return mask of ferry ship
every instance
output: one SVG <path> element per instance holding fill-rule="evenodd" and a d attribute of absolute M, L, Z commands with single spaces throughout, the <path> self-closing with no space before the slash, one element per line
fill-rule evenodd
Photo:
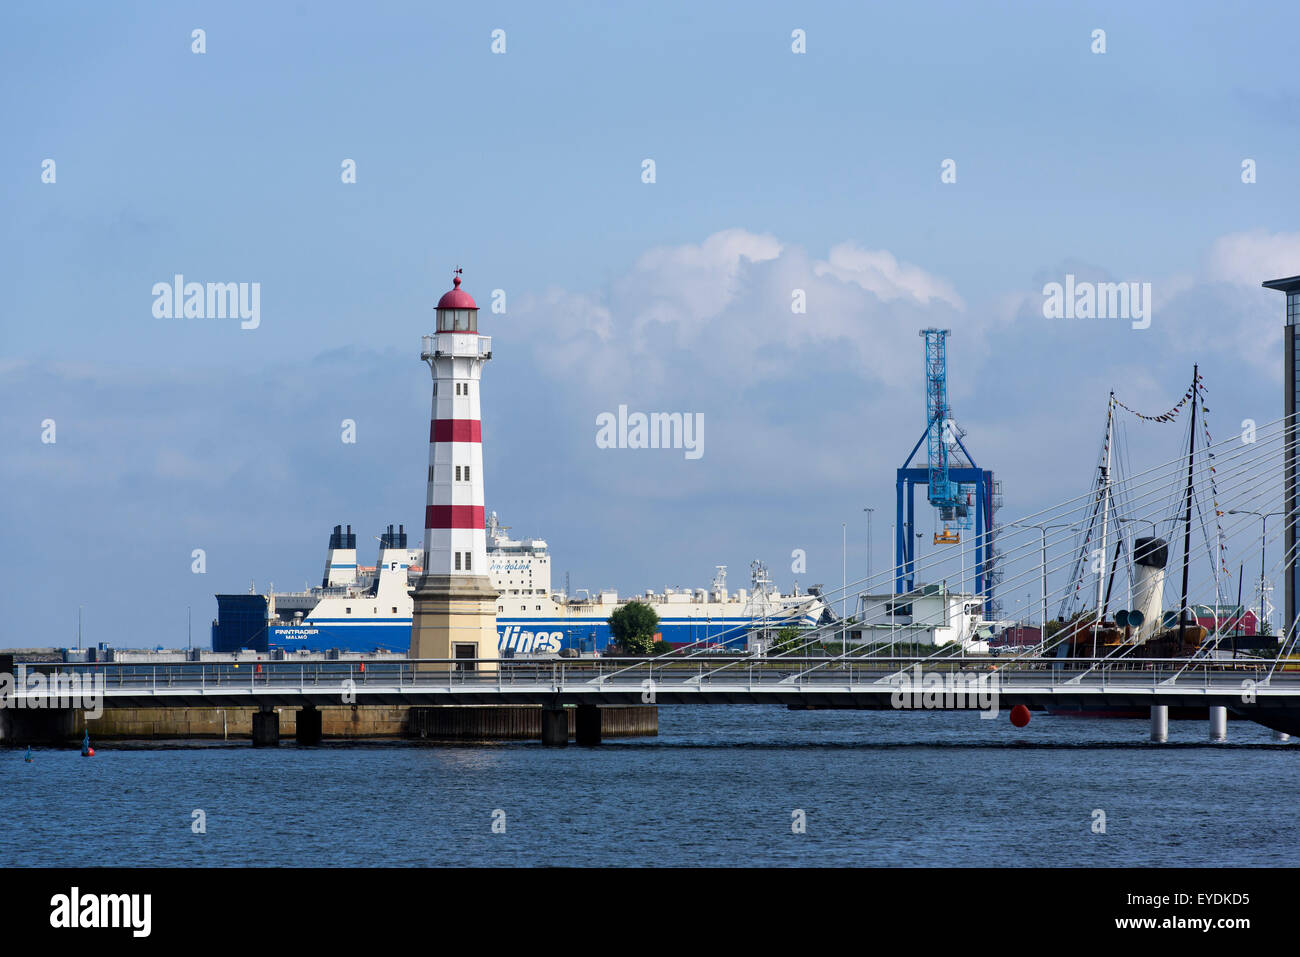
<path fill-rule="evenodd" d="M 813 627 L 830 614 L 817 585 L 800 595 L 797 583 L 789 595 L 773 587 L 761 562 L 752 563 L 751 587 L 728 591 L 725 566 L 719 566 L 709 589 L 670 588 L 623 597 L 613 590 L 567 592 L 552 588 L 550 552 L 544 539 L 511 539 L 493 511 L 486 522 L 489 576 L 499 595 L 496 619 L 501 657 L 604 653 L 610 642 L 609 615 L 633 599 L 648 604 L 660 618 L 658 638 L 670 645 L 741 651 L 757 647 L 764 635 L 784 627 Z M 422 550 L 409 548 L 404 526 L 390 527 L 380 536 L 379 558 L 373 568 L 357 564 L 356 536 L 350 526 L 332 529 L 322 585 L 299 591 L 216 595 L 219 615 L 212 625 L 212 650 L 389 652 L 408 653 L 413 610 L 411 591 L 422 572 Z"/>

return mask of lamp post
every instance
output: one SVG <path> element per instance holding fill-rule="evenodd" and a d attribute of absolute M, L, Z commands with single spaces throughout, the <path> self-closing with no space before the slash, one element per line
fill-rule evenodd
<path fill-rule="evenodd" d="M 1265 607 L 1264 602 L 1265 560 L 1266 532 L 1267 518 L 1287 514 L 1281 511 L 1268 513 L 1260 513 L 1256 511 L 1231 509 L 1227 514 L 1250 514 L 1261 518 L 1261 561 L 1260 584 L 1260 619 L 1256 627 L 1262 625 Z"/>
<path fill-rule="evenodd" d="M 897 610 L 897 583 L 899 574 L 898 557 L 895 553 L 892 577 L 893 598 L 887 607 L 889 612 L 891 629 L 890 634 L 890 655 L 896 654 L 895 641 L 895 629 Z M 895 523 L 891 523 L 891 532 L 890 537 L 891 551 L 895 550 L 894 540 L 895 541 L 897 528 Z"/>
<path fill-rule="evenodd" d="M 1154 538 L 1156 531 L 1157 522 L 1153 520 L 1128 517 L 1116 516 L 1116 521 L 1123 523 L 1132 522 L 1141 522 L 1149 524 L 1151 527 L 1151 533 Z"/>
<path fill-rule="evenodd" d="M 1014 522 L 1005 527 L 1016 526 L 1039 529 L 1041 536 L 1041 604 L 1040 645 L 1044 644 L 1046 640 L 1047 606 L 1047 552 L 1046 531 L 1050 529 L 1075 527 L 1079 522 L 1051 524 L 1033 524 Z"/>
<path fill-rule="evenodd" d="M 847 543 L 846 534 L 847 523 L 842 523 L 842 578 L 841 617 L 842 622 L 841 633 L 841 654 L 845 654 L 847 650 Z"/>
<path fill-rule="evenodd" d="M 867 516 L 867 588 L 871 589 L 872 569 L 872 546 L 873 542 L 872 531 L 872 515 L 874 508 L 866 506 L 863 510 Z"/>

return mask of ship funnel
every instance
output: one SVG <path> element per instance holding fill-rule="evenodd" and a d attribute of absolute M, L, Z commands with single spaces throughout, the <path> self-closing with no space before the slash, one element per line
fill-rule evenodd
<path fill-rule="evenodd" d="M 393 524 L 389 524 L 381 535 L 376 578 L 369 593 L 378 599 L 380 605 L 398 606 L 405 601 L 408 589 L 408 572 L 412 558 L 407 547 L 407 536 L 403 525 L 398 525 L 395 532 Z"/>
<path fill-rule="evenodd" d="M 340 525 L 335 525 L 331 533 L 325 571 L 321 587 L 337 587 L 354 584 L 356 580 L 356 540 L 349 524 L 345 533 Z"/>
<path fill-rule="evenodd" d="M 1146 642 L 1162 625 L 1163 593 L 1168 557 L 1168 545 L 1163 539 L 1156 537 L 1138 537 L 1134 547 L 1134 594 L 1135 610 L 1141 614 L 1141 623 L 1136 630 L 1135 637 L 1138 642 Z"/>

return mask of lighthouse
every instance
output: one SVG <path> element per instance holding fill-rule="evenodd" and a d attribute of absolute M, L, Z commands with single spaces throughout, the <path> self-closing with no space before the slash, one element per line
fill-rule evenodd
<path fill-rule="evenodd" d="M 472 296 L 461 288 L 460 268 L 456 269 L 452 289 L 443 295 L 436 306 L 436 333 L 422 337 L 421 357 L 431 368 L 433 387 L 422 575 L 415 586 L 410 657 L 465 660 L 455 670 L 494 670 L 495 665 L 470 660 L 497 658 L 496 616 L 498 592 L 492 587 L 487 568 L 480 410 L 480 388 L 483 365 L 492 357 L 491 338 L 477 334 L 478 309 Z"/>

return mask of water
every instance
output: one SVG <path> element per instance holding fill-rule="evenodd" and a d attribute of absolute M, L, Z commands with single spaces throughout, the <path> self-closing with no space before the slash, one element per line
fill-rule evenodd
<path fill-rule="evenodd" d="M 750 865 L 1151 866 L 1293 865 L 1300 842 L 1300 829 L 1287 799 L 1300 744 L 1275 745 L 1270 731 L 1247 722 L 1230 721 L 1228 745 L 1210 745 L 1204 721 L 1171 721 L 1169 746 L 1147 744 L 1147 721 L 1035 716 L 1024 730 L 968 712 L 792 712 L 769 706 L 664 706 L 657 739 L 610 741 L 595 749 L 543 749 L 537 742 L 455 747 L 383 742 L 255 750 L 246 742 L 159 745 L 96 744 L 96 757 L 34 748 L 34 763 L 24 764 L 22 749 L 0 750 L 0 859 L 9 865 L 318 866 Z M 795 809 L 806 814 L 806 834 L 791 833 Z M 195 809 L 206 813 L 206 834 L 192 833 Z M 1094 809 L 1105 811 L 1106 833 L 1093 834 Z M 491 832 L 496 810 L 504 811 L 505 833 Z"/>

